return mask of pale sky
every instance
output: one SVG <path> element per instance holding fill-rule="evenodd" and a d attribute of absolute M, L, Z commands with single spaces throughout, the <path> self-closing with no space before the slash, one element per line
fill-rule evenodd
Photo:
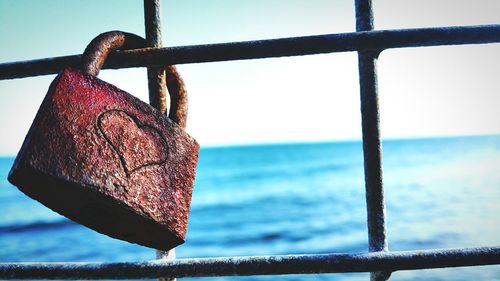
<path fill-rule="evenodd" d="M 356 139 L 361 137 L 357 56 L 352 53 L 183 65 L 178 66 L 189 91 L 190 105 L 187 131 L 204 146 L 280 142 L 322 141 Z M 399 138 L 500 133 L 500 44 L 413 48 L 383 51 L 378 62 L 382 138 Z M 181 1 L 162 1 L 163 45 L 175 46 L 348 32 L 355 31 L 354 1 L 344 0 L 317 1 L 279 0 L 185 0 Z M 0 63 L 81 53 L 90 40 L 101 32 L 118 29 L 144 36 L 142 1 L 107 0 L 101 1 L 52 0 L 48 1 L 0 0 Z M 500 0 L 374 0 L 375 29 L 390 29 L 464 25 L 500 24 Z M 0 81 L 0 155 L 15 155 L 18 150 L 54 75 Z M 102 71 L 99 77 L 147 101 L 146 71 L 142 68 Z"/>

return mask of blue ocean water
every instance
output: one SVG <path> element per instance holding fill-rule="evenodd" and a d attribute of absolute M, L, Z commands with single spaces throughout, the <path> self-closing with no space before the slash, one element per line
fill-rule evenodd
<path fill-rule="evenodd" d="M 232 147 L 206 148 L 201 150 L 189 224 L 187 243 L 177 248 L 177 258 L 277 254 L 367 252 L 367 235 L 362 148 L 361 142 L 333 142 L 308 144 L 284 144 Z M 384 172 L 389 246 L 390 250 L 406 250 L 490 246 L 500 245 L 500 136 L 485 136 L 435 139 L 393 140 L 384 142 Z M 5 180 L 14 158 L 0 158 L 0 262 L 43 261 L 129 261 L 150 260 L 156 258 L 153 250 L 107 237 L 69 221 L 22 194 Z M 500 266 L 473 267 L 397 272 L 392 275 L 392 280 L 500 280 Z M 369 280 L 368 273 L 354 274 L 298 275 L 279 276 L 285 280 Z M 277 277 L 252 277 L 225 278 L 242 280 L 273 280 Z"/>

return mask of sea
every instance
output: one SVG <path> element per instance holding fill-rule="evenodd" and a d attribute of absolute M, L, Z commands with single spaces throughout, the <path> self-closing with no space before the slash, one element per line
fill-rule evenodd
<path fill-rule="evenodd" d="M 360 141 L 299 143 L 201 148 L 193 196 L 186 243 L 176 249 L 176 258 L 331 253 L 359 253 L 368 251 L 365 194 L 362 145 Z M 491 246 L 500 246 L 500 136 L 474 136 L 441 138 L 389 140 L 383 142 L 384 182 L 389 250 L 393 251 Z M 129 262 L 155 259 L 155 250 L 110 238 L 72 222 L 24 195 L 6 179 L 14 157 L 0 157 L 0 262 Z M 488 266 L 394 272 L 390 280 L 500 280 L 500 265 Z M 369 273 L 327 274 L 202 278 L 209 280 L 369 280 Z"/>

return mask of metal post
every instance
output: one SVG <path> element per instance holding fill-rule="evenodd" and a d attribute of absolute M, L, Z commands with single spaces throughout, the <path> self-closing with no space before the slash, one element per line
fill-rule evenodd
<path fill-rule="evenodd" d="M 380 50 L 384 50 L 396 48 L 423 47 L 451 45 L 500 43 L 500 24 L 493 25 L 463 26 L 423 28 L 409 29 L 381 30 L 318 35 L 249 41 L 156 48 L 145 48 L 129 50 L 110 54 L 102 69 L 116 69 L 138 67 L 172 65 L 240 60 L 272 58 L 291 56 L 298 56 L 342 52 Z M 53 57 L 24 61 L 0 63 L 0 80 L 11 79 L 42 75 L 57 74 L 65 67 L 79 67 L 81 55 L 70 55 L 68 56 Z"/>
<path fill-rule="evenodd" d="M 377 74 L 376 63 L 379 51 L 358 51 L 359 77 L 361 104 L 364 160 L 365 181 L 367 208 L 367 215 L 369 242 L 369 252 L 387 251 L 388 249 L 385 227 L 385 208 L 383 188 L 382 169 L 382 149 L 380 137 L 379 120 L 379 110 L 377 84 Z M 363 31 L 369 31 L 373 30 L 373 19 L 372 4 L 371 0 L 355 0 L 356 14 L 356 29 L 358 32 Z M 390 272 L 371 272 L 371 281 L 389 280 Z"/>
<path fill-rule="evenodd" d="M 146 40 L 149 47 L 162 47 L 161 17 L 160 13 L 161 7 L 161 0 L 144 0 L 144 13 Z M 164 67 L 148 67 L 147 71 L 148 77 L 149 98 L 150 104 L 164 113 L 167 111 L 166 86 L 166 73 Z M 170 260 L 175 259 L 175 248 L 167 252 L 161 251 L 157 251 L 156 254 L 157 259 Z M 174 278 L 159 278 L 159 281 L 172 281 L 177 280 Z"/>
<path fill-rule="evenodd" d="M 259 275 L 304 274 L 336 273 L 413 270 L 451 267 L 474 266 L 500 264 L 500 247 L 481 247 L 477 248 L 443 249 L 412 251 L 376 252 L 368 253 L 348 253 L 296 255 L 253 256 L 178 259 L 169 261 L 160 260 L 136 262 L 106 263 L 71 262 L 61 263 L 57 262 L 31 263 L 0 263 L 0 280 L 32 280 L 36 279 L 67 280 L 109 280 L 113 279 L 128 280 L 149 279 L 161 276 L 184 278 L 189 277 L 254 276 Z"/>
<path fill-rule="evenodd" d="M 144 0 L 144 8 L 145 26 L 146 40 L 149 47 L 162 47 L 161 17 L 160 14 L 160 0 Z M 148 74 L 149 100 L 151 105 L 165 113 L 167 109 L 166 90 L 166 76 L 164 67 L 148 67 L 147 71 Z"/>

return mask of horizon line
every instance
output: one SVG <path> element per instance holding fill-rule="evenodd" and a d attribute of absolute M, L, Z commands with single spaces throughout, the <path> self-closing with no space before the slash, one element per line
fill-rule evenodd
<path fill-rule="evenodd" d="M 293 145 L 308 145 L 319 144 L 342 143 L 358 143 L 362 142 L 362 137 L 358 138 L 347 138 L 329 139 L 307 140 L 292 140 L 288 141 L 284 140 L 276 141 L 251 142 L 211 144 L 204 145 L 200 144 L 200 149 L 217 149 L 224 148 L 253 147 L 270 146 Z M 500 137 L 500 133 L 493 133 L 489 134 L 478 134 L 456 135 L 434 135 L 412 136 L 402 136 L 381 138 L 382 143 L 386 141 L 401 141 L 424 140 L 442 139 L 465 138 L 497 137 Z M 15 158 L 17 154 L 0 153 L 0 158 Z"/>

